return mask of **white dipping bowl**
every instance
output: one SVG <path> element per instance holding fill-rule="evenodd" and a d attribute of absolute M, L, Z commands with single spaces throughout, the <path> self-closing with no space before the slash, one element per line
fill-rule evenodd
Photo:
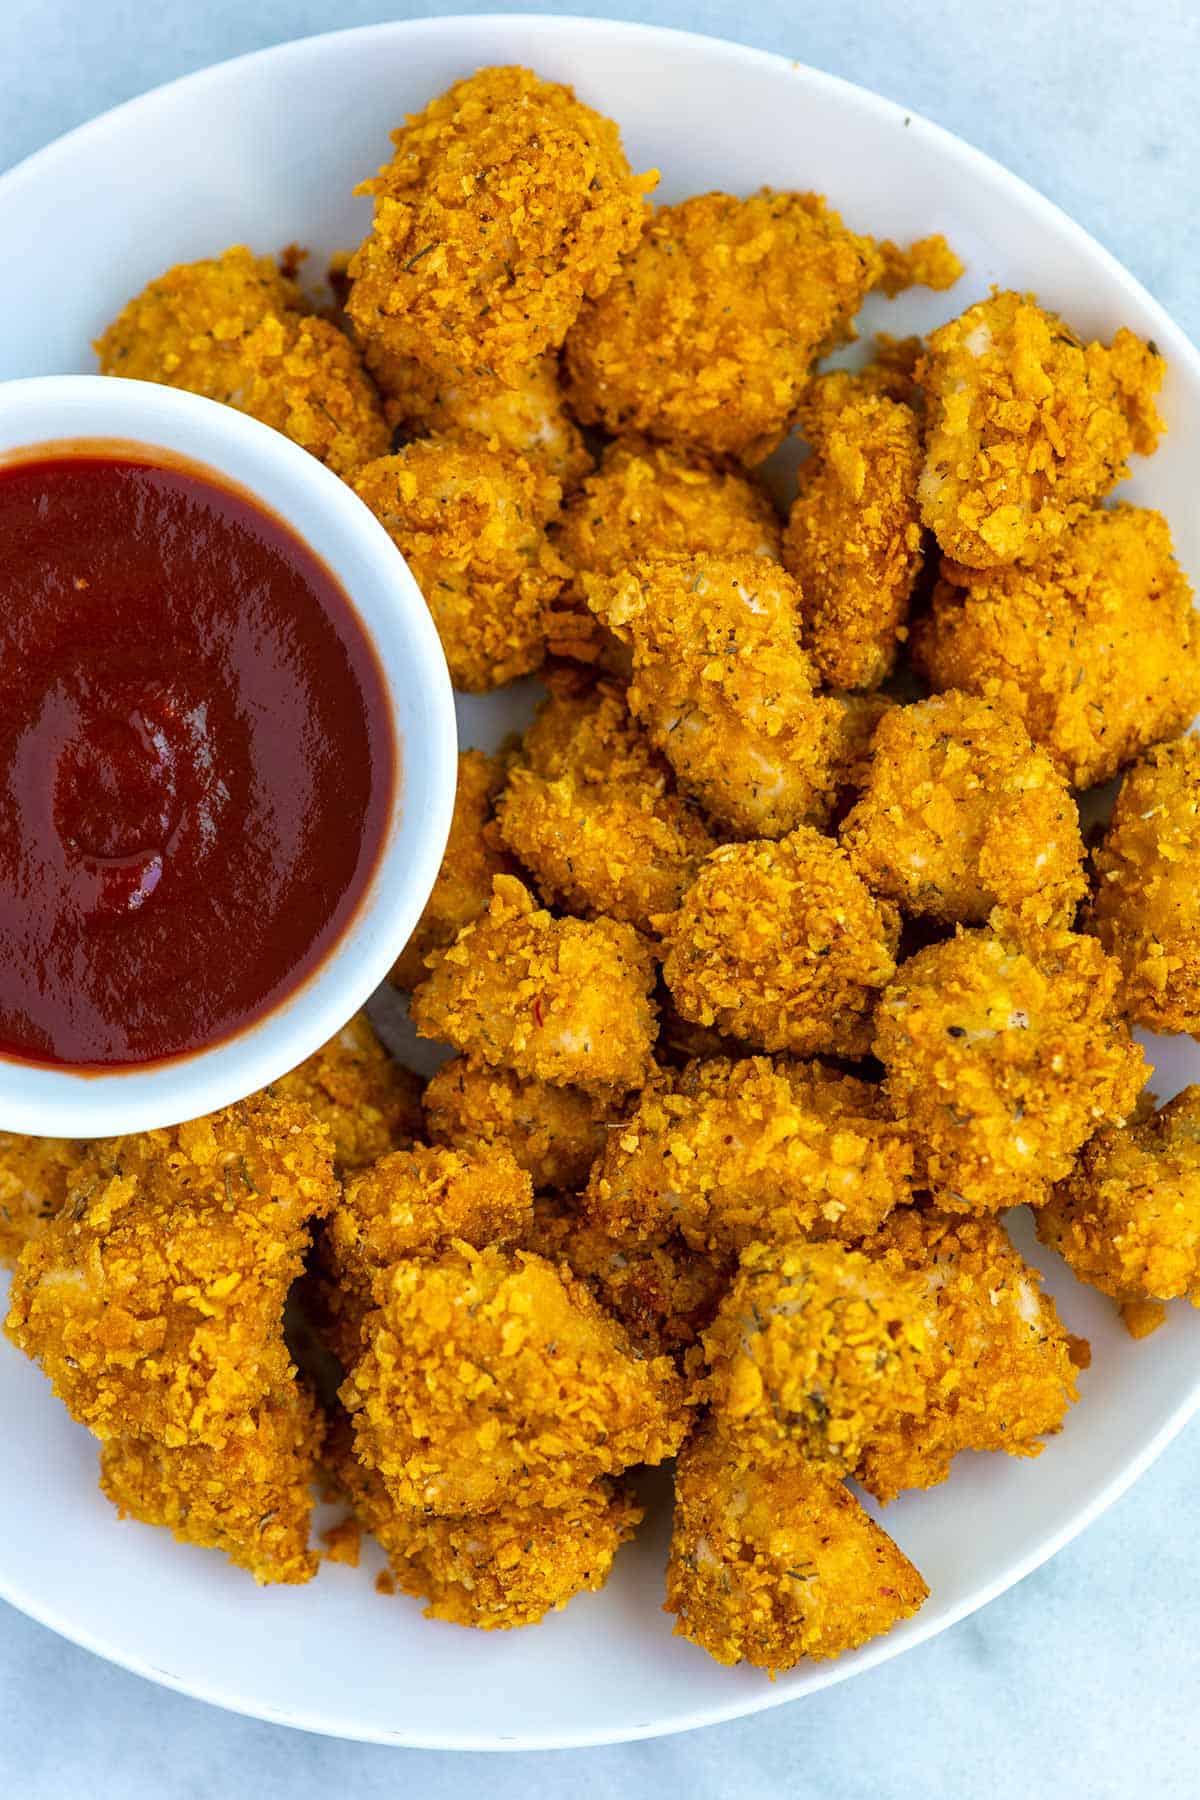
<path fill-rule="evenodd" d="M 391 705 L 398 774 L 376 869 L 340 938 L 322 961 L 266 1015 L 204 1048 L 157 1063 L 112 1069 L 45 1066 L 0 1056 L 0 1130 L 83 1138 L 112 1135 L 177 1123 L 237 1101 L 286 1073 L 336 1033 L 377 987 L 407 940 L 434 883 L 448 832 L 456 780 L 456 728 L 452 693 L 441 646 L 423 597 L 391 539 L 349 487 L 285 436 L 231 409 L 194 395 L 148 383 L 95 376 L 47 376 L 0 384 L 0 466 L 34 452 L 101 453 L 115 443 L 186 459 L 217 482 L 241 488 L 282 521 L 315 553 L 342 586 L 374 651 Z"/>

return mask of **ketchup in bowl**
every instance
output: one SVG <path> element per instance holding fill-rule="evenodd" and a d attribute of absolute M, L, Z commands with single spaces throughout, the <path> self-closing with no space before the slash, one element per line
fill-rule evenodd
<path fill-rule="evenodd" d="M 120 454 L 50 453 L 0 467 L 0 1055 L 94 1069 L 144 1064 L 197 1050 L 233 1034 L 274 1007 L 318 967 L 351 922 L 381 856 L 399 763 L 383 675 L 353 606 L 327 566 L 276 516 L 205 470 L 122 447 Z"/>

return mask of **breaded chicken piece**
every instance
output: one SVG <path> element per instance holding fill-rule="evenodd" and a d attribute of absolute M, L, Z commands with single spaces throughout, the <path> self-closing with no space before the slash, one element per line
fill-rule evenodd
<path fill-rule="evenodd" d="M 883 396 L 848 388 L 843 376 L 814 381 L 801 402 L 798 418 L 814 452 L 802 466 L 783 544 L 784 563 L 800 585 L 803 642 L 824 681 L 840 689 L 872 689 L 892 672 L 906 627 L 912 593 L 922 565 L 921 530 L 916 499 L 922 454 L 916 415 L 908 405 Z M 841 406 L 825 388 L 831 381 L 846 398 Z"/>
<path fill-rule="evenodd" d="M 318 1556 L 308 1548 L 312 1508 L 311 1486 L 323 1434 L 323 1418 L 311 1397 L 293 1383 L 255 1405 L 219 1450 L 202 1443 L 186 1443 L 170 1449 L 152 1438 L 117 1437 L 102 1445 L 100 1486 L 122 1517 L 170 1529 L 178 1541 L 223 1551 L 235 1565 L 247 1569 L 260 1584 L 308 1582 L 317 1573 Z"/>
<path fill-rule="evenodd" d="M 344 477 L 387 450 L 389 434 L 379 399 L 352 343 L 330 322 L 310 315 L 295 284 L 268 257 L 256 258 L 244 246 L 234 246 L 215 259 L 174 266 L 134 298 L 95 344 L 102 374 L 155 382 L 190 391 L 231 406 L 280 431 Z"/>
<path fill-rule="evenodd" d="M 605 449 L 599 466 L 564 508 L 557 530 L 556 544 L 575 574 L 550 609 L 547 630 L 550 653 L 628 673 L 628 653 L 588 608 L 585 589 L 588 577 L 615 577 L 634 561 L 689 555 L 780 557 L 781 525 L 769 496 L 758 482 L 739 469 L 635 435 L 614 439 Z"/>
<path fill-rule="evenodd" d="M 582 693 L 576 679 L 551 679 L 551 697 L 526 735 L 495 810 L 500 837 L 531 873 L 542 901 L 588 919 L 604 914 L 650 932 L 652 916 L 675 909 L 701 862 L 716 845 L 694 805 L 677 792 L 672 770 L 631 717 L 620 685 L 608 681 Z"/>
<path fill-rule="evenodd" d="M 757 1240 L 787 1245 L 807 1237 L 853 1239 L 874 1230 L 894 1205 L 910 1199 L 912 1152 L 900 1128 L 889 1118 L 877 1087 L 814 1063 L 754 1057 L 697 1062 L 647 1088 L 627 1121 L 609 1131 L 603 1155 L 592 1172 L 583 1204 L 589 1219 L 610 1233 L 655 1238 L 676 1229 L 698 1250 L 729 1254 Z"/>
<path fill-rule="evenodd" d="M 561 489 L 555 478 L 510 450 L 467 433 L 415 439 L 396 455 L 383 456 L 359 469 L 352 484 L 404 556 L 434 618 L 454 686 L 466 692 L 488 692 L 538 668 L 545 655 L 545 611 L 568 571 L 547 538 L 545 527 L 558 511 Z"/>
<path fill-rule="evenodd" d="M 472 1140 L 459 1147 L 417 1145 L 385 1156 L 346 1185 L 340 1204 L 319 1231 L 300 1291 L 302 1308 L 318 1344 L 346 1370 L 352 1369 L 363 1349 L 363 1327 L 374 1305 L 374 1289 L 396 1261 L 460 1241 L 479 1249 L 498 1243 L 524 1243 L 532 1221 L 532 1190 L 529 1176 L 503 1144 Z"/>
<path fill-rule="evenodd" d="M 817 194 L 762 191 L 747 200 L 713 192 L 657 209 L 639 244 L 603 297 L 585 306 L 565 343 L 568 398 L 578 418 L 616 434 L 629 431 L 757 464 L 785 437 L 813 361 L 852 335 L 851 320 L 882 267 L 872 241 L 848 230 Z"/>
<path fill-rule="evenodd" d="M 582 1486 L 640 1463 L 657 1463 L 675 1452 L 686 1426 L 682 1384 L 669 1358 L 641 1359 L 620 1325 L 601 1310 L 586 1288 L 537 1256 L 492 1247 L 478 1252 L 458 1241 L 437 1257 L 396 1263 L 375 1288 L 380 1307 L 365 1322 L 366 1348 L 341 1389 L 341 1399 L 355 1417 L 356 1453 L 367 1466 L 377 1470 L 396 1505 L 441 1516 L 487 1513 L 512 1505 L 571 1505 Z"/>
<path fill-rule="evenodd" d="M 1085 1146 L 1072 1173 L 1055 1187 L 1036 1218 L 1040 1238 L 1063 1256 L 1077 1276 L 1123 1303 L 1186 1297 L 1200 1306 L 1200 1086 L 1192 1085 L 1148 1118 L 1124 1128 L 1101 1131 Z"/>
<path fill-rule="evenodd" d="M 1200 739 L 1185 737 L 1150 750 L 1125 778 L 1095 864 L 1096 886 L 1090 921 L 1102 943 L 1121 965 L 1123 1007 L 1134 1020 L 1154 1031 L 1200 1033 L 1200 807 Z"/>
<path fill-rule="evenodd" d="M 384 396 L 388 425 L 406 437 L 466 433 L 487 440 L 492 448 L 514 452 L 558 480 L 565 492 L 575 487 L 593 465 L 579 428 L 567 412 L 560 384 L 557 354 L 550 352 L 519 372 L 512 386 L 487 373 L 450 377 L 436 375 L 411 358 L 391 355 L 376 344 L 369 344 L 363 360 Z"/>
<path fill-rule="evenodd" d="M 802 825 L 781 840 L 724 845 L 707 859 L 675 914 L 663 922 L 663 977 L 681 1014 L 763 1049 L 857 1057 L 868 1053 L 875 1002 L 894 974 L 900 917 L 893 903 L 873 896 L 854 871 L 844 849 L 817 831 Z"/>
<path fill-rule="evenodd" d="M 754 1245 L 744 1251 L 738 1273 L 702 1343 L 711 1370 L 709 1388 L 713 1419 L 739 1455 L 758 1466 L 784 1455 L 851 1473 L 876 1432 L 901 1417 L 919 1419 L 925 1408 L 924 1358 L 929 1334 L 929 1305 L 923 1279 L 838 1244 Z"/>
<path fill-rule="evenodd" d="M 358 189 L 375 197 L 373 229 L 350 261 L 347 310 L 362 340 L 446 374 L 488 371 L 503 381 L 518 383 L 534 359 L 561 343 L 585 298 L 604 294 L 622 257 L 634 249 L 647 219 L 644 197 L 658 177 L 632 175 L 615 124 L 577 101 L 571 87 L 543 81 L 526 68 L 488 67 L 457 83 L 393 133 L 393 159 Z"/>
<path fill-rule="evenodd" d="M 1083 343 L 1061 319 L 1011 290 L 978 303 L 932 333 L 917 376 L 926 394 L 929 429 L 920 492 L 923 519 L 947 555 L 970 567 L 984 569 L 1041 558 L 1072 524 L 1125 475 L 1130 452 L 1151 455 L 1163 426 L 1154 406 L 1165 368 L 1156 349 L 1122 328 L 1109 346 Z"/>
<path fill-rule="evenodd" d="M 943 234 L 937 233 L 915 241 L 905 248 L 890 240 L 879 241 L 877 248 L 883 267 L 877 284 L 890 300 L 916 285 L 937 292 L 946 291 L 957 282 L 965 271 L 965 265 L 949 245 Z"/>
<path fill-rule="evenodd" d="M 428 1134 L 434 1142 L 465 1151 L 493 1145 L 505 1149 L 530 1176 L 535 1190 L 575 1190 L 582 1187 L 605 1142 L 607 1122 L 617 1115 L 612 1100 L 577 1089 L 518 1076 L 508 1069 L 489 1067 L 475 1057 L 459 1056 L 449 1060 L 427 1084 L 423 1101 Z"/>
<path fill-rule="evenodd" d="M 988 1212 L 1045 1199 L 1050 1183 L 1067 1175 L 1079 1150 L 1100 1126 L 1122 1123 L 1131 1114 L 1149 1072 L 1117 1009 L 1118 968 L 1095 940 L 1059 930 L 1033 934 L 1023 944 L 984 927 L 925 948 L 904 963 L 880 1000 L 873 1051 L 886 1067 L 885 1093 L 913 1136 L 917 1180 L 947 1212 Z"/>
<path fill-rule="evenodd" d="M 680 1233 L 671 1230 L 649 1236 L 640 1228 L 611 1232 L 590 1219 L 570 1196 L 544 1195 L 535 1201 L 533 1225 L 522 1246 L 554 1263 L 565 1261 L 601 1304 L 622 1324 L 636 1348 L 646 1356 L 681 1355 L 693 1346 L 711 1320 L 734 1272 L 732 1257 L 694 1249 Z"/>
<path fill-rule="evenodd" d="M 804 821 L 825 822 L 835 801 L 842 712 L 833 700 L 816 694 L 817 673 L 798 643 L 800 592 L 787 572 L 763 557 L 710 558 L 696 556 L 656 562 L 642 560 L 616 579 L 588 581 L 590 603 L 633 653 L 633 675 L 628 691 L 628 705 L 673 767 L 682 788 L 695 797 L 719 829 L 736 837 L 779 836 Z"/>
<path fill-rule="evenodd" d="M 907 1271 L 924 1281 L 933 1313 L 925 1360 L 926 1404 L 923 1416 L 898 1414 L 875 1432 L 857 1471 L 857 1478 L 879 1501 L 888 1502 L 904 1489 L 932 1487 L 947 1478 L 953 1457 L 961 1451 L 1005 1451 L 1011 1455 L 1034 1456 L 1040 1453 L 1042 1436 L 1059 1431 L 1069 1404 L 1077 1398 L 1076 1376 L 1089 1360 L 1087 1344 L 1064 1333 L 1051 1297 L 1042 1291 L 1040 1274 L 1024 1262 L 996 1218 L 955 1218 L 926 1207 L 895 1210 L 878 1235 L 864 1243 L 863 1250 L 897 1272 Z"/>
<path fill-rule="evenodd" d="M 507 1067 L 520 1076 L 583 1089 L 603 1096 L 641 1086 L 649 1073 L 656 1026 L 653 1003 L 654 963 L 648 946 L 631 926 L 608 919 L 556 919 L 536 905 L 528 890 L 514 877 L 496 876 L 489 911 L 432 960 L 431 973 L 412 995 L 411 1015 L 419 1035 L 441 1040 L 491 1066 Z"/>
<path fill-rule="evenodd" d="M 410 1070 L 395 1062 L 380 1040 L 365 1012 L 359 1012 L 327 1043 L 293 1071 L 272 1084 L 275 1095 L 305 1103 L 326 1126 L 332 1138 L 335 1169 L 344 1176 L 364 1168 L 389 1151 L 409 1145 L 422 1132 L 421 1080 Z"/>
<path fill-rule="evenodd" d="M 12 1267 L 25 1244 L 38 1237 L 63 1206 L 87 1149 L 86 1145 L 70 1140 L 0 1132 L 0 1267 Z"/>
<path fill-rule="evenodd" d="M 872 890 L 897 902 L 907 914 L 945 922 L 984 922 L 996 906 L 1012 910 L 1034 925 L 1069 925 L 1087 889 L 1078 811 L 1064 777 L 1046 752 L 1034 746 L 1020 719 L 988 700 L 950 689 L 918 704 L 892 708 L 877 726 L 864 791 L 840 829 L 840 839 L 857 871 Z"/>
<path fill-rule="evenodd" d="M 71 1203 L 22 1254 L 13 1282 L 6 1331 L 16 1345 L 40 1363 L 68 1410 L 101 1438 L 152 1437 L 168 1449 L 185 1443 L 221 1449 L 260 1400 L 285 1388 L 294 1373 L 282 1330 L 284 1298 L 301 1269 L 311 1221 L 331 1211 L 337 1195 L 328 1131 L 304 1105 L 266 1093 L 180 1126 L 93 1143 L 72 1183 Z"/>
<path fill-rule="evenodd" d="M 832 1472 L 795 1459 L 758 1466 L 733 1458 L 730 1447 L 711 1426 L 695 1435 L 682 1451 L 677 1466 L 674 1526 L 667 1575 L 666 1610 L 677 1614 L 675 1630 L 725 1665 L 743 1662 L 775 1672 L 790 1669 L 802 1659 L 833 1658 L 874 1638 L 917 1611 L 929 1593 L 918 1571 Z"/>
<path fill-rule="evenodd" d="M 426 977 L 425 957 L 451 944 L 461 929 L 484 913 L 490 901 L 494 876 L 515 873 L 513 863 L 504 850 L 492 821 L 493 801 L 504 785 L 505 775 L 501 760 L 476 749 L 459 753 L 456 796 L 446 850 L 431 894 L 411 938 L 390 972 L 389 979 L 400 988 L 411 989 Z"/>
<path fill-rule="evenodd" d="M 1073 786 L 1081 789 L 1108 780 L 1149 745 L 1182 731 L 1200 708 L 1200 640 L 1189 583 L 1174 558 L 1168 526 L 1159 513 L 1124 505 L 1085 516 L 1033 568 L 1023 565 L 982 573 L 946 562 L 927 617 L 913 629 L 914 661 L 934 689 L 959 688 L 995 700 L 1022 719 L 1034 741 L 1049 752 Z"/>
<path fill-rule="evenodd" d="M 533 1216 L 531 1179 L 504 1147 L 495 1143 L 462 1150 L 422 1145 L 387 1155 L 347 1185 L 342 1203 L 325 1225 L 324 1241 L 342 1278 L 369 1286 L 376 1275 L 417 1252 L 458 1241 L 477 1247 L 523 1238 Z"/>
<path fill-rule="evenodd" d="M 335 1431 L 337 1442 L 332 1472 L 359 1520 L 388 1554 L 391 1571 L 401 1590 L 429 1602 L 424 1616 L 486 1630 L 526 1626 L 565 1606 L 578 1592 L 598 1591 L 607 1579 L 617 1550 L 633 1536 L 644 1514 L 621 1484 L 601 1480 L 582 1488 L 558 1509 L 514 1502 L 484 1516 L 444 1518 L 397 1507 L 378 1476 L 354 1458 L 349 1435 Z"/>

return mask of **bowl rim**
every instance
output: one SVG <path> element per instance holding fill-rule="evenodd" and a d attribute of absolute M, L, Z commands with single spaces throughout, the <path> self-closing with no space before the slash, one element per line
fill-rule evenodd
<path fill-rule="evenodd" d="M 339 582 L 379 668 L 395 742 L 395 780 L 378 856 L 352 916 L 324 958 L 265 1014 L 230 1035 L 190 1053 L 130 1068 L 64 1068 L 0 1056 L 0 1130 L 83 1139 L 176 1124 L 241 1100 L 288 1072 L 336 1034 L 379 986 L 402 949 L 434 885 L 449 830 L 456 779 L 457 729 L 446 661 L 427 606 L 400 551 L 351 487 L 293 441 L 257 420 L 207 398 L 156 383 L 95 374 L 33 376 L 0 383 L 0 467 L 65 443 L 73 455 L 133 446 L 190 464 L 279 518 L 311 548 Z"/>
<path fill-rule="evenodd" d="M 308 1709 L 294 1716 L 262 1707 L 222 1687 L 219 1676 L 204 1682 L 174 1676 L 131 1653 L 111 1650 L 100 1634 L 83 1629 L 19 1590 L 0 1570 L 0 1595 L 68 1639 L 145 1678 L 229 1711 L 338 1738 L 419 1749 L 521 1751 L 593 1747 L 676 1734 L 753 1715 L 837 1684 L 922 1644 L 1004 1593 L 1069 1543 L 1132 1485 L 1200 1408 L 1199 1379 L 1153 1434 L 1065 1523 L 1043 1534 L 991 1581 L 936 1619 L 918 1613 L 901 1645 L 886 1635 L 862 1649 L 812 1670 L 802 1695 L 787 1691 L 783 1685 L 654 1723 L 583 1731 L 525 1730 L 519 1740 L 466 1730 L 449 1745 L 443 1736 L 357 1725 L 350 1733 L 343 1722 Z M 1189 381 L 1200 388 L 1200 352 L 1152 294 L 1105 246 L 1030 183 L 952 131 L 870 89 L 787 56 L 708 33 L 577 14 L 500 12 L 484 14 L 489 29 L 509 28 L 535 37 L 542 32 L 571 31 L 585 43 L 615 37 L 639 39 L 649 54 L 685 44 L 716 53 L 749 68 L 790 72 L 805 82 L 921 135 L 969 171 L 983 191 L 1005 194 L 1046 223 L 1134 297 L 1154 323 L 1154 335 L 1170 361 L 1187 368 Z M 290 39 L 193 70 L 95 115 L 0 174 L 0 192 L 52 167 L 56 159 L 73 151 L 75 140 L 161 103 L 185 83 L 193 93 L 244 65 L 271 59 L 282 63 L 325 39 L 369 41 L 386 33 L 413 39 L 480 27 L 480 15 L 458 14 L 383 21 Z"/>

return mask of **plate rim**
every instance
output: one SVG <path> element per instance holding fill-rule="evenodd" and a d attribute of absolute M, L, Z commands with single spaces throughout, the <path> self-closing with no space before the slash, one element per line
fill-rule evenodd
<path fill-rule="evenodd" d="M 1200 1366 L 1191 1387 L 1147 1443 L 1098 1488 L 1087 1503 L 947 1613 L 916 1620 L 902 1642 L 886 1634 L 860 1650 L 819 1665 L 800 1694 L 771 1688 L 654 1722 L 584 1731 L 528 1730 L 514 1737 L 464 1731 L 451 1740 L 410 1728 L 389 1730 L 361 1721 L 348 1730 L 345 1721 L 309 1711 L 294 1715 L 223 1689 L 219 1679 L 203 1681 L 177 1676 L 130 1652 L 110 1647 L 101 1634 L 66 1620 L 55 1607 L 23 1592 L 18 1578 L 0 1567 L 0 1599 L 70 1642 L 120 1668 L 170 1690 L 237 1715 L 337 1739 L 413 1749 L 476 1753 L 583 1749 L 670 1736 L 749 1717 L 813 1695 L 920 1647 L 987 1605 L 1035 1571 L 1083 1532 L 1145 1473 L 1200 1408 Z M 1034 185 L 950 129 L 862 85 L 795 59 L 710 33 L 590 15 L 502 11 L 483 15 L 456 13 L 378 22 L 286 39 L 179 75 L 82 121 L 0 173 L 0 207 L 30 179 L 41 179 L 57 160 L 77 154 L 81 141 L 123 126 L 129 118 L 167 103 L 176 90 L 218 83 L 241 66 L 308 52 L 315 43 L 477 29 L 483 18 L 490 29 L 574 34 L 578 38 L 635 37 L 666 50 L 680 43 L 778 73 L 785 72 L 923 136 L 968 169 L 987 188 L 1004 193 L 1032 209 L 1135 296 L 1154 322 L 1154 335 L 1171 361 L 1188 366 L 1192 382 L 1200 390 L 1200 351 L 1152 293 L 1103 243 Z"/>

